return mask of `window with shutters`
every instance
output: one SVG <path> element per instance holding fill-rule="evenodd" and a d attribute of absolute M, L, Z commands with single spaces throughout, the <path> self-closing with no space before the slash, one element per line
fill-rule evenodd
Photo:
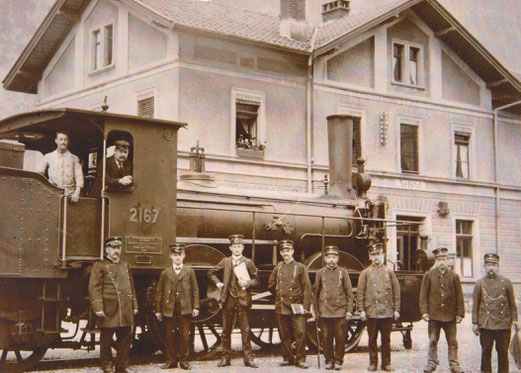
<path fill-rule="evenodd" d="M 266 145 L 265 138 L 265 125 L 264 105 L 265 98 L 264 93 L 237 89 L 232 89 L 232 109 L 233 115 L 232 132 L 236 154 L 240 156 L 260 158 L 264 157 L 264 153 Z"/>
<path fill-rule="evenodd" d="M 402 123 L 400 126 L 400 147 L 401 169 L 403 173 L 412 173 L 417 174 L 419 171 L 418 141 L 418 125 L 404 124 Z"/>
<path fill-rule="evenodd" d="M 352 150 L 352 158 L 353 166 L 356 166 L 356 160 L 362 156 L 361 139 L 361 119 L 362 118 L 358 117 L 354 119 L 353 123 L 353 127 Z"/>
<path fill-rule="evenodd" d="M 473 277 L 473 221 L 467 220 L 455 220 L 456 228 L 456 257 L 454 265 L 454 270 L 463 277 Z"/>
<path fill-rule="evenodd" d="M 114 35 L 113 34 L 113 23 L 97 28 L 91 31 L 91 71 L 94 72 L 108 68 L 113 66 Z"/>
<path fill-rule="evenodd" d="M 422 86 L 423 47 L 423 46 L 403 41 L 393 41 L 392 46 L 392 82 L 395 83 L 418 87 Z"/>
<path fill-rule="evenodd" d="M 137 115 L 141 117 L 153 118 L 154 116 L 154 96 L 143 98 L 137 101 Z"/>
<path fill-rule="evenodd" d="M 465 133 L 457 132 L 454 134 L 454 138 L 455 156 L 456 156 L 455 163 L 455 173 L 456 177 L 465 178 L 469 178 L 470 175 L 469 158 L 470 133 Z"/>

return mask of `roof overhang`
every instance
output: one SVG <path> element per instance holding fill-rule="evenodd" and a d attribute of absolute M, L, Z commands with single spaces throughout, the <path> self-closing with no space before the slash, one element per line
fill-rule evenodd
<path fill-rule="evenodd" d="M 327 53 L 338 45 L 360 34 L 392 19 L 407 9 L 412 9 L 433 31 L 438 38 L 449 47 L 486 83 L 491 92 L 493 109 L 521 99 L 521 81 L 506 68 L 471 34 L 436 0 L 411 0 L 378 17 L 335 39 L 315 50 L 314 55 L 316 57 Z M 521 109 L 518 105 L 509 109 L 509 111 L 521 113 Z"/>

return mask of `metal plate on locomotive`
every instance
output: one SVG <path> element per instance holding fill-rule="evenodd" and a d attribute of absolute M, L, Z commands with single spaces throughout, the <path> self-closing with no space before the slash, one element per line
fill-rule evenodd
<path fill-rule="evenodd" d="M 141 254 L 145 253 L 150 254 L 162 254 L 162 237 L 146 237 L 126 236 L 126 242 L 125 253 L 136 253 Z"/>

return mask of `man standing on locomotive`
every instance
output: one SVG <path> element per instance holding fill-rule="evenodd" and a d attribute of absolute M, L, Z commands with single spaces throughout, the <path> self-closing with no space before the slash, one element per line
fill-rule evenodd
<path fill-rule="evenodd" d="M 435 257 L 435 265 L 424 276 L 420 292 L 420 312 L 424 320 L 428 322 L 428 333 L 429 339 L 428 362 L 424 369 L 426 373 L 434 372 L 439 364 L 437 350 L 438 343 L 441 329 L 444 330 L 448 346 L 448 356 L 450 368 L 452 373 L 462 373 L 463 371 L 459 363 L 458 358 L 457 324 L 461 322 L 465 314 L 463 293 L 459 276 L 448 267 L 448 249 L 446 248 L 432 250 Z"/>
<path fill-rule="evenodd" d="M 490 253 L 484 255 L 484 263 L 486 271 L 486 276 L 478 280 L 475 285 L 473 293 L 473 305 L 472 314 L 473 332 L 480 337 L 480 341 L 482 349 L 481 368 L 481 372 L 486 373 L 492 373 L 491 360 L 492 348 L 495 340 L 498 360 L 498 373 L 509 373 L 508 347 L 510 343 L 511 328 L 512 323 L 516 332 L 519 330 L 519 326 L 516 302 L 513 287 L 510 280 L 498 274 L 499 268 L 499 255 Z"/>
<path fill-rule="evenodd" d="M 259 285 L 257 269 L 251 259 L 247 258 L 242 255 L 244 248 L 243 240 L 244 236 L 240 234 L 236 234 L 229 237 L 232 256 L 222 259 L 216 266 L 209 270 L 208 275 L 209 279 L 221 290 L 221 295 L 219 303 L 222 310 L 223 325 L 222 336 L 222 359 L 216 366 L 222 367 L 231 365 L 231 336 L 234 318 L 237 313 L 237 323 L 241 332 L 242 342 L 242 348 L 244 355 L 244 365 L 253 368 L 258 368 L 253 359 L 250 338 L 250 330 L 248 317 L 249 311 L 252 305 L 251 288 Z M 239 278 L 237 274 L 241 270 L 248 273 L 249 280 L 243 277 Z"/>
<path fill-rule="evenodd" d="M 185 256 L 185 247 L 177 243 L 170 245 L 170 257 L 172 260 L 172 266 L 170 266 L 161 273 L 158 284 L 156 288 L 155 303 L 155 315 L 159 320 L 163 319 L 165 331 L 165 337 L 166 341 L 165 345 L 167 361 L 165 365 L 160 368 L 164 369 L 177 368 L 178 360 L 181 368 L 187 370 L 191 369 L 189 362 L 190 340 L 191 318 L 199 316 L 199 290 L 195 273 L 193 269 L 183 264 Z"/>
<path fill-rule="evenodd" d="M 353 307 L 353 296 L 351 283 L 348 271 L 338 266 L 339 256 L 339 251 L 337 246 L 326 246 L 324 251 L 326 266 L 319 270 L 316 275 L 315 284 L 317 311 L 317 316 L 319 320 L 322 337 L 322 347 L 323 347 L 327 370 L 341 370 L 345 351 L 345 342 L 347 331 L 347 321 L 352 317 Z M 335 344 L 333 349 L 333 338 Z"/>
<path fill-rule="evenodd" d="M 393 319 L 398 320 L 400 316 L 400 285 L 394 272 L 383 264 L 384 260 L 383 250 L 381 246 L 373 245 L 370 252 L 370 258 L 373 264 L 361 272 L 359 279 L 357 291 L 357 305 L 360 312 L 360 317 L 362 321 L 367 321 L 367 327 L 369 338 L 369 348 L 370 364 L 367 371 L 376 371 L 378 360 L 377 337 L 379 330 L 381 337 L 381 348 L 382 370 L 387 371 L 393 371 L 391 364 L 390 335 L 392 329 Z"/>
<path fill-rule="evenodd" d="M 116 373 L 123 373 L 127 372 L 132 335 L 131 330 L 134 325 L 134 316 L 138 311 L 138 307 L 133 280 L 128 264 L 121 262 L 120 258 L 123 241 L 122 237 L 110 237 L 105 241 L 106 256 L 104 260 L 95 263 L 92 267 L 89 284 L 89 291 L 92 307 L 98 319 L 97 325 L 101 329 L 100 344 L 100 354 L 101 366 L 104 373 L 112 373 L 112 338 L 116 333 L 117 341 L 117 356 L 114 362 Z"/>
<path fill-rule="evenodd" d="M 275 311 L 277 318 L 278 326 L 282 349 L 283 361 L 279 366 L 285 366 L 294 365 L 305 370 L 309 366 L 305 363 L 306 355 L 306 314 L 312 313 L 312 288 L 306 268 L 303 264 L 297 262 L 293 259 L 294 249 L 294 243 L 290 240 L 282 240 L 279 244 L 279 248 L 283 261 L 278 264 L 274 269 L 269 279 L 268 288 L 271 293 L 275 295 Z M 295 341 L 295 354 L 293 354 L 292 345 Z"/>
<path fill-rule="evenodd" d="M 84 180 L 82 168 L 79 158 L 68 150 L 69 142 L 68 134 L 62 131 L 57 131 L 55 141 L 57 148 L 53 152 L 45 154 L 38 170 L 38 172 L 48 177 L 50 183 L 64 190 L 64 196 L 70 196 L 72 202 L 76 202 L 79 200 L 80 192 L 84 185 Z"/>

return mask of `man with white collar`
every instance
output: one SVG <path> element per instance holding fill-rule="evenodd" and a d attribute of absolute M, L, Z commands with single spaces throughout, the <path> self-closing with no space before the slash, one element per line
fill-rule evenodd
<path fill-rule="evenodd" d="M 434 267 L 429 270 L 425 275 L 422 282 L 420 293 L 420 312 L 424 320 L 428 322 L 428 333 L 429 339 L 428 362 L 424 369 L 424 373 L 430 373 L 435 371 L 439 363 L 438 359 L 437 348 L 441 329 L 444 330 L 448 346 L 448 356 L 450 368 L 452 373 L 464 373 L 460 365 L 458 359 L 457 324 L 461 322 L 465 314 L 463 293 L 459 276 L 448 267 L 448 248 L 441 248 L 433 250 L 435 261 Z"/>
<path fill-rule="evenodd" d="M 367 321 L 367 327 L 369 338 L 369 348 L 370 364 L 367 371 L 376 371 L 378 360 L 377 337 L 379 331 L 381 336 L 381 348 L 382 370 L 387 371 L 393 371 L 391 364 L 390 335 L 392 329 L 393 319 L 398 320 L 400 316 L 400 286 L 395 273 L 384 265 L 384 253 L 381 245 L 372 245 L 370 251 L 370 257 L 372 264 L 361 272 L 358 283 L 357 292 L 357 305 L 360 312 L 360 317 L 362 321 Z"/>
<path fill-rule="evenodd" d="M 190 341 L 190 333 L 192 317 L 196 318 L 199 314 L 199 290 L 195 272 L 192 268 L 184 265 L 185 249 L 183 245 L 176 243 L 170 245 L 170 257 L 172 261 L 172 265 L 162 271 L 156 288 L 155 303 L 155 315 L 160 320 L 162 319 L 164 324 L 166 341 L 165 346 L 167 360 L 165 365 L 160 368 L 167 369 L 176 368 L 179 362 L 182 369 L 188 370 L 192 369 L 189 363 Z"/>
<path fill-rule="evenodd" d="M 513 287 L 510 280 L 498 274 L 499 270 L 499 255 L 492 253 L 484 254 L 484 263 L 486 271 L 486 276 L 478 280 L 475 285 L 473 295 L 473 305 L 472 314 L 473 332 L 480 337 L 480 341 L 482 349 L 481 368 L 481 372 L 486 373 L 491 373 L 492 369 L 491 364 L 491 358 L 492 348 L 495 340 L 498 360 L 498 373 L 508 373 L 509 369 L 508 350 L 510 342 L 511 330 L 511 326 L 514 326 L 515 331 L 519 331 L 519 326 L 516 302 Z"/>
<path fill-rule="evenodd" d="M 231 336 L 234 317 L 237 313 L 237 325 L 241 331 L 242 343 L 242 348 L 244 356 L 244 365 L 248 367 L 254 368 L 258 367 L 253 360 L 250 336 L 250 330 L 248 316 L 249 310 L 252 305 L 251 288 L 259 285 L 257 269 L 251 259 L 247 258 L 242 255 L 244 248 L 244 236 L 241 234 L 234 234 L 229 237 L 232 256 L 222 259 L 216 266 L 209 270 L 208 275 L 209 279 L 221 290 L 220 305 L 222 309 L 223 328 L 222 333 L 222 359 L 216 366 L 222 367 L 231 365 Z M 235 267 L 245 266 L 250 280 L 239 279 L 236 273 Z"/>
<path fill-rule="evenodd" d="M 332 369 L 341 370 L 345 351 L 345 343 L 347 331 L 347 322 L 352 316 L 354 302 L 351 283 L 348 271 L 338 266 L 339 256 L 339 250 L 337 246 L 328 246 L 324 248 L 324 256 L 326 265 L 316 273 L 315 282 L 315 287 L 317 310 L 322 338 L 322 346 L 326 363 L 326 370 Z"/>
<path fill-rule="evenodd" d="M 279 248 L 282 259 L 274 269 L 270 276 L 268 286 L 269 291 L 275 295 L 275 311 L 277 319 L 282 349 L 283 361 L 279 366 L 285 366 L 294 365 L 302 369 L 307 369 L 308 365 L 305 363 L 306 357 L 306 314 L 311 313 L 313 298 L 311 285 L 307 271 L 304 265 L 295 261 L 293 257 L 294 251 L 294 243 L 290 240 L 282 240 L 279 244 Z M 292 346 L 293 342 L 295 343 L 295 352 L 294 354 Z"/>
<path fill-rule="evenodd" d="M 129 362 L 129 355 L 132 338 L 131 329 L 134 325 L 134 316 L 138 311 L 138 305 L 133 281 L 128 264 L 120 261 L 123 242 L 123 238 L 116 236 L 107 239 L 105 243 L 106 255 L 105 259 L 96 263 L 92 266 L 89 284 L 89 293 L 93 309 L 97 317 L 97 325 L 101 329 L 100 344 L 100 357 L 103 373 L 112 373 L 112 338 L 116 333 L 117 341 L 117 356 L 114 362 L 116 373 L 126 373 Z"/>

